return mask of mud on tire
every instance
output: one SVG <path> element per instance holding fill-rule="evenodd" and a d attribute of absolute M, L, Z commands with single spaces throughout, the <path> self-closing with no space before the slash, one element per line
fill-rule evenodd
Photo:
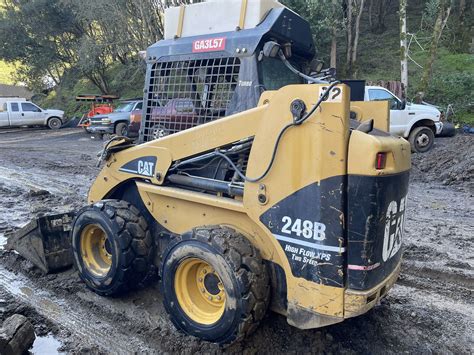
<path fill-rule="evenodd" d="M 152 238 L 146 221 L 137 208 L 127 202 L 118 200 L 102 200 L 80 210 L 73 223 L 72 232 L 72 240 L 74 263 L 81 278 L 91 290 L 101 295 L 106 296 L 120 293 L 137 286 L 147 275 L 152 265 L 154 248 Z"/>
<path fill-rule="evenodd" d="M 163 263 L 160 269 L 161 275 L 161 285 L 164 298 L 164 306 L 176 328 L 186 333 L 205 340 L 221 344 L 229 344 L 241 340 L 254 331 L 266 313 L 270 299 L 270 285 L 268 271 L 259 253 L 244 236 L 230 228 L 217 226 L 197 228 L 192 231 L 173 238 L 163 254 Z M 225 297 L 222 313 L 217 319 L 201 317 L 200 314 L 193 314 L 193 309 L 198 308 L 197 299 L 201 295 L 189 293 L 188 301 L 195 303 L 188 307 L 183 302 L 183 293 L 192 291 L 193 283 L 201 280 L 202 274 L 197 273 L 197 279 L 181 280 L 182 275 L 181 268 L 190 262 L 207 264 L 221 282 Z M 211 296 L 210 291 L 204 289 L 207 285 L 203 288 L 197 287 L 197 294 L 201 291 Z M 188 290 L 182 290 L 182 285 L 186 285 Z"/>

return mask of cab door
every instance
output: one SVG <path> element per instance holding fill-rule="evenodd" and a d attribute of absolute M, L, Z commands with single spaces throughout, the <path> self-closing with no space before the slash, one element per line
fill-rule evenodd
<path fill-rule="evenodd" d="M 10 125 L 13 126 L 19 126 L 24 125 L 23 120 L 23 118 L 20 111 L 20 104 L 16 102 L 11 102 L 6 105 L 9 105 L 9 108 L 8 113 L 9 111 Z"/>
<path fill-rule="evenodd" d="M 40 108 L 32 103 L 28 102 L 22 102 L 21 105 L 21 117 L 22 125 L 44 125 L 45 121 L 45 115 Z"/>
<path fill-rule="evenodd" d="M 5 127 L 9 126 L 9 119 L 8 104 L 6 103 L 4 103 L 2 108 L 0 111 L 0 127 Z"/>

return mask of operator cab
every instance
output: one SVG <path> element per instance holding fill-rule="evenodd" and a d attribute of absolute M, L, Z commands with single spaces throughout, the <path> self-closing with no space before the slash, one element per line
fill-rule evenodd
<path fill-rule="evenodd" d="M 265 43 L 272 41 L 279 44 L 290 64 L 299 71 L 309 74 L 315 67 L 314 63 L 315 51 L 309 23 L 289 9 L 274 1 L 267 4 L 268 8 L 257 8 L 258 14 L 248 13 L 244 28 L 226 28 L 224 24 L 213 27 L 217 30 L 228 29 L 224 32 L 201 34 L 199 26 L 192 27 L 189 22 L 203 11 L 201 7 L 212 6 L 212 3 L 204 3 L 186 7 L 186 11 L 197 11 L 197 13 L 181 14 L 179 8 L 171 8 L 165 15 L 165 23 L 172 24 L 165 28 L 165 38 L 147 49 L 147 73 L 145 89 L 144 116 L 140 133 L 140 143 L 156 139 L 158 131 L 160 137 L 175 133 L 202 124 L 256 107 L 263 92 L 269 90 L 277 90 L 286 85 L 306 83 L 305 79 L 288 69 L 280 58 L 264 56 L 263 51 Z M 187 108 L 163 109 L 173 106 L 172 102 L 183 99 Z M 181 33 L 174 33 L 179 31 L 176 16 L 183 16 Z"/>

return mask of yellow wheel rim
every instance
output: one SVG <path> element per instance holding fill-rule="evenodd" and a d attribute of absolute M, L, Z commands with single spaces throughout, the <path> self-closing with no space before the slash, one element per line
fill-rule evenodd
<path fill-rule="evenodd" d="M 112 263 L 111 246 L 108 240 L 105 231 L 98 225 L 92 224 L 87 226 L 82 230 L 81 237 L 81 254 L 84 265 L 88 270 L 89 272 L 98 277 L 105 277 L 108 273 L 111 267 Z"/>
<path fill-rule="evenodd" d="M 191 258 L 183 261 L 176 270 L 174 286 L 179 305 L 190 319 L 200 324 L 209 325 L 216 323 L 222 316 L 225 310 L 226 294 L 221 279 L 212 266 L 203 260 L 196 258 Z"/>

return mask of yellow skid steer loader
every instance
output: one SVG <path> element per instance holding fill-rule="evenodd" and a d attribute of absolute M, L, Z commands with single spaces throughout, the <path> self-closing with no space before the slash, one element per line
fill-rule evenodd
<path fill-rule="evenodd" d="M 404 217 L 410 166 L 410 144 L 373 127 L 375 122 L 388 122 L 388 105 L 379 103 L 356 104 L 350 100 L 350 87 L 330 79 L 314 60 L 315 53 L 309 24 L 298 15 L 274 1 L 240 1 L 235 20 L 210 25 L 199 16 L 222 11 L 223 3 L 218 0 L 167 10 L 165 39 L 148 48 L 143 117 L 138 145 L 123 137 L 116 137 L 107 144 L 101 158 L 105 165 L 89 190 L 89 205 L 76 213 L 70 234 L 74 263 L 87 286 L 99 294 L 107 296 L 125 291 L 138 285 L 151 270 L 158 270 L 165 307 L 176 327 L 188 334 L 222 344 L 238 341 L 253 331 L 269 309 L 284 315 L 292 326 L 305 329 L 327 326 L 367 312 L 384 296 L 396 281 L 400 268 Z M 351 107 L 356 107 L 359 116 L 366 117 L 363 123 L 351 119 Z M 234 2 L 229 2 L 228 13 L 232 13 Z"/>

